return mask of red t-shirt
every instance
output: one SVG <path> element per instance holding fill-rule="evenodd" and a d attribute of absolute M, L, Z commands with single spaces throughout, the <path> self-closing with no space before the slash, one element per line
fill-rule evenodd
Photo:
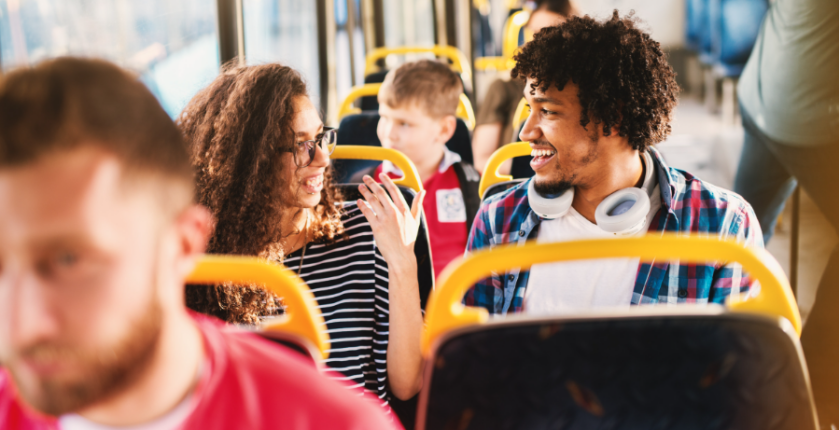
<path fill-rule="evenodd" d="M 468 236 L 465 204 L 459 181 L 454 169 L 454 164 L 450 164 L 444 171 L 438 171 L 431 177 L 424 181 L 423 186 L 427 193 L 423 203 L 425 217 L 427 224 L 432 252 L 432 260 L 436 279 L 446 266 L 454 259 L 464 254 L 466 247 Z M 388 169 L 387 174 L 394 179 L 402 176 L 400 171 Z M 375 176 L 378 182 L 378 176 L 383 170 L 383 164 L 376 168 Z"/>
<path fill-rule="evenodd" d="M 313 364 L 297 353 L 252 334 L 225 329 L 220 321 L 194 314 L 194 318 L 204 337 L 207 363 L 193 396 L 193 410 L 180 428 L 185 429 L 231 429 L 235 428 L 260 429 L 391 429 L 395 427 L 376 403 L 360 397 L 319 373 Z M 0 369 L 0 429 L 19 430 L 58 429 L 57 419 L 37 414 L 17 398 L 10 376 L 4 369 Z"/>

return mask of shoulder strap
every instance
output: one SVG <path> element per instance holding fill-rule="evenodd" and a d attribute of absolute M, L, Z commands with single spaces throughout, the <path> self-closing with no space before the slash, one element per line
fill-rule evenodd
<path fill-rule="evenodd" d="M 471 230 L 472 224 L 479 209 L 481 204 L 481 200 L 478 194 L 480 176 L 473 166 L 467 163 L 462 162 L 458 162 L 453 165 L 456 174 L 458 178 L 464 201 L 467 218 L 467 225 L 468 235 Z"/>

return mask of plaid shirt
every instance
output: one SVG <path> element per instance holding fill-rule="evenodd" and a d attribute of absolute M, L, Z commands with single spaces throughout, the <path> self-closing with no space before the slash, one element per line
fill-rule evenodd
<path fill-rule="evenodd" d="M 657 150 L 650 148 L 660 186 L 662 206 L 649 228 L 648 233 L 663 231 L 728 238 L 735 238 L 746 245 L 763 247 L 762 233 L 753 210 L 745 200 L 736 194 L 697 179 L 687 172 L 667 166 Z M 743 274 L 740 265 L 711 262 L 704 264 L 681 264 L 678 260 L 639 264 L 631 304 L 723 303 L 736 286 L 739 292 L 748 292 L 752 281 Z M 482 204 L 472 228 L 466 252 L 514 243 L 521 245 L 530 239 L 536 238 L 541 218 L 532 211 L 528 202 L 527 181 L 488 199 Z M 469 289 L 463 302 L 469 306 L 485 307 L 492 314 L 521 312 L 529 277 L 529 271 L 518 268 L 501 274 L 495 273 Z"/>

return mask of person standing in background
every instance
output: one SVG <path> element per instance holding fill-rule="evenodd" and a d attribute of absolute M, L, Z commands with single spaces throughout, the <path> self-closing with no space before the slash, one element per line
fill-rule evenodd
<path fill-rule="evenodd" d="M 477 124 L 473 134 L 472 144 L 474 160 L 473 165 L 481 173 L 493 152 L 502 146 L 515 140 L 519 130 L 513 130 L 512 123 L 514 114 L 518 104 L 521 99 L 525 84 L 523 80 L 513 79 L 497 79 L 490 85 L 485 98 L 478 108 L 476 120 Z M 573 1 L 567 0 L 539 0 L 535 5 L 525 28 L 535 34 L 544 28 L 561 24 L 571 17 L 579 15 L 579 11 Z M 509 171 L 511 163 L 507 162 L 501 167 L 502 173 Z"/>
<path fill-rule="evenodd" d="M 738 91 L 745 133 L 744 146 L 735 180 L 735 191 L 740 194 L 753 206 L 767 242 L 772 236 L 777 218 L 798 183 L 810 195 L 837 232 L 838 222 L 838 2 L 830 0 L 776 0 L 768 11 L 755 46 L 739 82 Z M 825 427 L 838 423 L 838 248 L 835 247 L 819 285 L 815 304 L 805 324 L 801 338 L 821 423 Z"/>

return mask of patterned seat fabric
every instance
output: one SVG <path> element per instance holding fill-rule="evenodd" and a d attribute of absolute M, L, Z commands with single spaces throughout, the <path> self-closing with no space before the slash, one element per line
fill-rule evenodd
<path fill-rule="evenodd" d="M 816 425 L 807 381 L 797 344 L 776 322 L 759 317 L 726 314 L 721 316 L 680 316 L 566 321 L 546 320 L 536 323 L 514 322 L 477 326 L 447 338 L 435 353 L 431 378 L 424 383 L 428 401 L 425 411 L 425 429 L 815 429 Z"/>

